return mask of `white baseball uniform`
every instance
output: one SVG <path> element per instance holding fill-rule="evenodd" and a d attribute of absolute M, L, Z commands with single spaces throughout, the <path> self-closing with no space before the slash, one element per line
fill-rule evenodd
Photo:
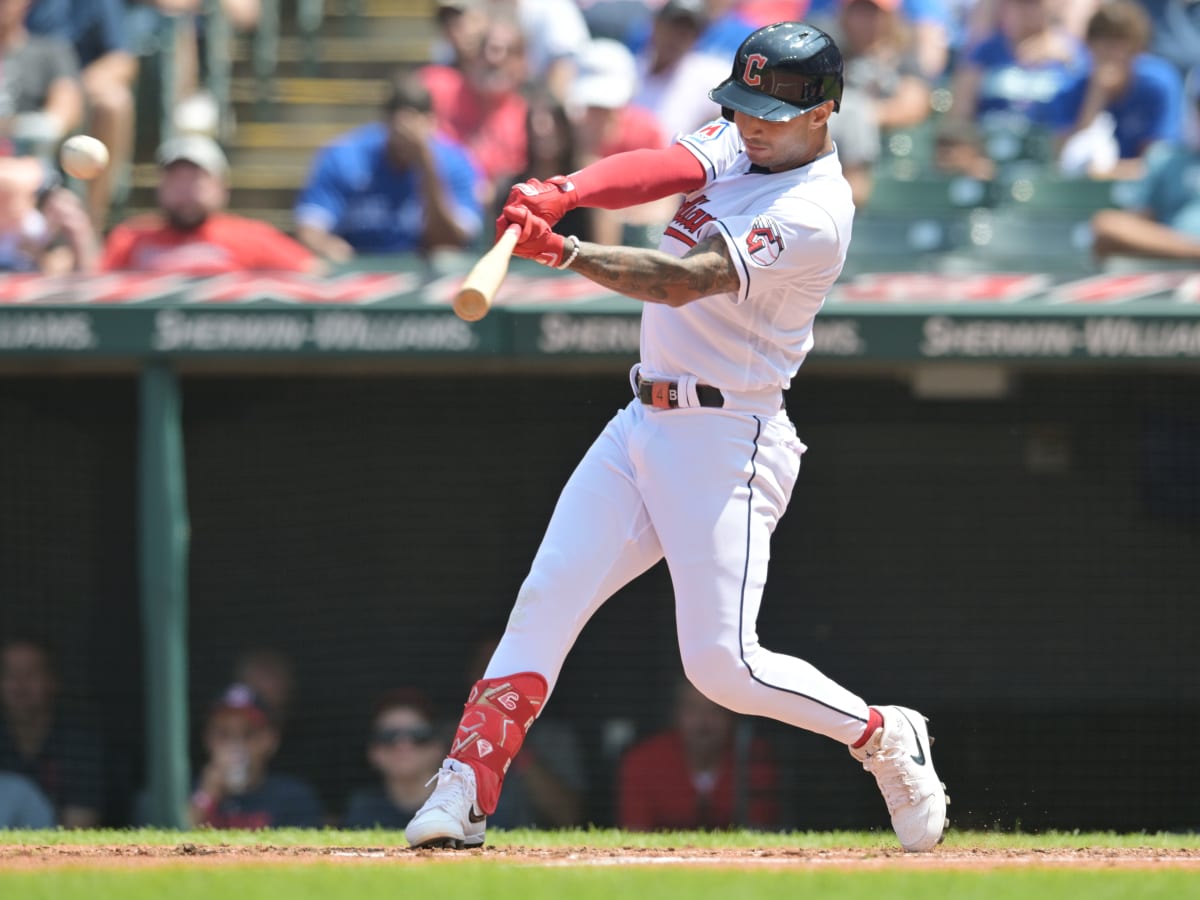
<path fill-rule="evenodd" d="M 789 501 L 805 448 L 782 406 L 782 394 L 813 344 L 813 321 L 843 265 L 851 235 L 854 206 L 835 150 L 802 167 L 779 173 L 754 171 L 734 124 L 718 119 L 681 140 L 706 169 L 706 184 L 686 197 L 659 244 L 661 249 L 680 258 L 699 241 L 717 233 L 725 242 L 740 274 L 739 291 L 705 297 L 678 308 L 646 303 L 642 313 L 641 361 L 631 377 L 637 395 L 639 380 L 672 382 L 673 405 L 650 405 L 636 398 L 607 424 L 566 484 L 485 677 L 528 671 L 540 672 L 552 690 L 566 655 L 586 622 L 607 598 L 665 556 L 674 588 L 679 646 L 686 675 L 709 698 L 739 713 L 771 717 L 849 744 L 860 737 L 868 717 L 868 704 L 803 661 L 762 648 L 755 623 L 768 570 L 770 538 Z M 702 385 L 721 389 L 723 406 L 701 405 Z"/>

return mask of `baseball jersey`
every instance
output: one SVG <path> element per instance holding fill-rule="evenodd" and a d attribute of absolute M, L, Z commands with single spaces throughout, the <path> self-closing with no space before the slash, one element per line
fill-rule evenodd
<path fill-rule="evenodd" d="M 787 387 L 813 344 L 813 321 L 843 267 L 851 236 L 854 205 L 835 149 L 804 166 L 776 174 L 753 170 L 735 125 L 723 119 L 711 122 L 680 141 L 704 165 L 706 184 L 686 196 L 664 233 L 658 249 L 680 258 L 699 242 L 717 234 L 725 241 L 740 277 L 736 292 L 710 295 L 677 308 L 648 303 L 642 311 L 641 370 L 647 378 L 670 378 L 693 374 L 700 382 L 731 391 L 756 391 Z"/>

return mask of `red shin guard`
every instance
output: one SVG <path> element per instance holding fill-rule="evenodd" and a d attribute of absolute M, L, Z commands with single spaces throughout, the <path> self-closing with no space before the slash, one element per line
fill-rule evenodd
<path fill-rule="evenodd" d="M 449 756 L 471 766 L 476 776 L 477 804 L 485 814 L 494 813 L 497 804 L 503 779 L 513 758 L 519 750 L 529 728 L 539 713 L 548 691 L 546 679 L 534 672 L 525 672 L 500 678 L 482 679 L 473 686 L 467 702 Z"/>

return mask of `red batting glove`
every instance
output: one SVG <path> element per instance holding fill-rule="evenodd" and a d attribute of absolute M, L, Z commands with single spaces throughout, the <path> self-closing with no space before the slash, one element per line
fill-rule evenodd
<path fill-rule="evenodd" d="M 504 206 L 500 220 L 502 230 L 513 224 L 520 226 L 521 230 L 514 251 L 515 255 L 534 260 L 546 266 L 557 267 L 563 262 L 564 256 L 565 238 L 552 230 L 549 224 L 522 206 Z"/>
<path fill-rule="evenodd" d="M 552 176 L 545 183 L 535 178 L 513 185 L 504 205 L 525 207 L 552 227 L 559 222 L 568 211 L 576 207 L 579 202 L 579 195 L 573 183 L 566 176 Z M 497 238 L 503 232 L 505 225 L 502 215 L 497 221 Z"/>

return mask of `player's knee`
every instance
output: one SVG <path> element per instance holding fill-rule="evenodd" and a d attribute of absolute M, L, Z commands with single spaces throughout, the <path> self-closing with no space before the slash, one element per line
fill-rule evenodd
<path fill-rule="evenodd" d="M 713 644 L 696 647 L 680 649 L 685 675 L 697 690 L 716 703 L 739 712 L 745 707 L 746 688 L 750 686 L 750 674 L 736 649 Z"/>

